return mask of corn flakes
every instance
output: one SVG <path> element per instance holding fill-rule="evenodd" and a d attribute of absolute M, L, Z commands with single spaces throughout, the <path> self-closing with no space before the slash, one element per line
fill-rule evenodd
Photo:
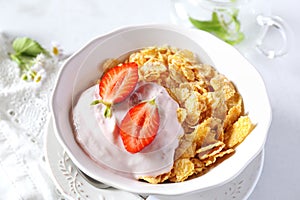
<path fill-rule="evenodd" d="M 237 103 L 236 101 L 236 104 L 229 108 L 229 109 L 224 122 L 224 128 L 225 130 L 231 126 L 232 126 L 233 123 L 238 119 L 242 112 L 242 100 L 240 97 Z"/>
<path fill-rule="evenodd" d="M 167 180 L 169 177 L 171 173 L 172 172 L 167 172 L 169 173 L 162 174 L 155 177 L 147 176 L 143 176 L 138 179 L 143 180 L 144 180 L 152 184 L 156 184 L 161 183 Z"/>
<path fill-rule="evenodd" d="M 191 160 L 187 158 L 182 158 L 184 159 L 179 159 L 175 161 L 173 168 L 171 172 L 170 179 L 170 181 L 175 182 L 181 182 L 185 180 L 194 173 L 194 166 L 193 162 L 189 161 Z"/>
<path fill-rule="evenodd" d="M 252 130 L 254 127 L 249 117 L 247 116 L 241 116 L 232 126 L 225 134 L 225 142 L 227 146 L 227 147 L 231 148 L 242 142 L 248 135 Z"/>
<path fill-rule="evenodd" d="M 198 156 L 200 160 L 203 160 L 207 158 L 215 155 L 221 151 L 222 151 L 222 150 L 225 146 L 224 142 L 218 141 L 216 143 L 208 145 L 197 150 L 196 153 L 198 153 Z"/>
<path fill-rule="evenodd" d="M 187 113 L 186 109 L 182 108 L 178 108 L 177 111 L 177 116 L 179 123 L 183 123 L 185 121 L 187 114 Z"/>
<path fill-rule="evenodd" d="M 207 168 L 206 167 L 204 162 L 197 158 L 191 158 L 191 161 L 194 165 L 194 173 L 197 174 L 203 173 Z"/>
<path fill-rule="evenodd" d="M 234 153 L 234 149 L 228 149 L 224 151 L 222 151 L 218 153 L 213 156 L 210 156 L 205 160 L 204 161 L 206 167 L 213 164 L 217 161 L 217 159 L 222 157 L 226 155 L 228 155 Z"/>
<path fill-rule="evenodd" d="M 171 97 L 178 103 L 177 116 L 179 122 L 181 123 L 185 133 L 179 140 L 179 145 L 175 152 L 173 168 L 170 172 L 154 177 L 141 177 L 139 178 L 153 184 L 165 182 L 181 182 L 191 178 L 200 176 L 216 165 L 221 158 L 234 153 L 234 147 L 244 140 L 254 127 L 249 117 L 244 115 L 243 102 L 241 96 L 232 82 L 223 75 L 218 72 L 210 65 L 199 62 L 195 54 L 187 50 L 182 50 L 166 46 L 159 47 L 149 47 L 131 54 L 126 62 L 136 62 L 139 67 L 139 74 L 140 80 L 155 82 L 165 87 Z M 111 65 L 107 64 L 108 68 Z"/>

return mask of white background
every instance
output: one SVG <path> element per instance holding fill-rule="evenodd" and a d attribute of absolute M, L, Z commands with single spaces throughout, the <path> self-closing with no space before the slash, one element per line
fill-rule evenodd
<path fill-rule="evenodd" d="M 300 191 L 299 187 L 300 177 L 300 91 L 299 87 L 300 81 L 300 54 L 298 49 L 300 42 L 298 35 L 300 35 L 300 26 L 299 22 L 300 16 L 299 7 L 297 1 L 293 0 L 270 0 L 269 5 L 273 13 L 282 17 L 292 28 L 293 34 L 290 38 L 291 42 L 289 52 L 286 56 L 272 60 L 268 60 L 262 56 L 255 54 L 249 57 L 250 60 L 261 74 L 265 82 L 271 103 L 273 114 L 273 118 L 265 148 L 265 159 L 264 168 L 260 179 L 254 191 L 249 199 L 254 200 L 277 199 L 279 200 L 284 199 L 295 200 L 300 198 Z M 169 15 L 170 7 L 168 0 L 112 0 L 108 1 L 100 0 L 54 0 L 50 1 L 34 0 L 21 1 L 13 0 L 0 0 L 0 31 L 17 36 L 28 36 L 33 38 L 45 45 L 50 45 L 51 40 L 59 42 L 68 53 L 74 52 L 94 37 L 108 32 L 121 26 L 151 23 L 171 23 Z"/>

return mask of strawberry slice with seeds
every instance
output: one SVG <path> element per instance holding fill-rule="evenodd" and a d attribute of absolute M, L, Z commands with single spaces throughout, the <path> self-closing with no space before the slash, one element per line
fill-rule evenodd
<path fill-rule="evenodd" d="M 125 116 L 120 125 L 120 134 L 125 148 L 128 152 L 132 153 L 136 153 L 140 151 L 150 144 L 151 144 L 157 134 L 159 128 L 160 120 L 157 106 L 154 99 L 153 100 L 141 102 L 130 109 Z"/>
<path fill-rule="evenodd" d="M 124 100 L 134 89 L 138 81 L 138 66 L 137 64 L 132 62 L 133 63 L 127 63 L 123 64 L 120 66 L 116 66 L 112 68 L 105 73 L 101 79 L 99 86 L 100 92 L 99 92 L 102 99 L 108 102 L 117 103 L 118 103 Z"/>
<path fill-rule="evenodd" d="M 111 107 L 113 104 L 121 102 L 129 96 L 135 88 L 138 81 L 138 65 L 133 62 L 131 63 L 126 63 L 119 66 L 116 66 L 108 70 L 102 77 L 99 84 L 99 94 L 102 99 L 94 101 L 92 105 L 100 103 L 106 105 L 106 109 L 104 113 L 105 117 L 111 117 L 112 114 Z"/>

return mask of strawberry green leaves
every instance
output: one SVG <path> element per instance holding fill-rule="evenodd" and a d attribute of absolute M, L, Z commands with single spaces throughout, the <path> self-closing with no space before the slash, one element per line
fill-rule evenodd
<path fill-rule="evenodd" d="M 215 35 L 226 42 L 232 45 L 234 45 L 240 43 L 244 38 L 244 34 L 241 32 L 240 27 L 240 22 L 238 19 L 238 11 L 237 9 L 227 10 L 218 9 L 214 11 L 213 10 L 211 20 L 205 21 L 198 20 L 191 17 L 189 19 L 192 24 L 197 28 L 211 33 Z"/>

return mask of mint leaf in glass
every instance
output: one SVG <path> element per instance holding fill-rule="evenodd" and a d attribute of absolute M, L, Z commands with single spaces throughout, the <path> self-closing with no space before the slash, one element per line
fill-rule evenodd
<path fill-rule="evenodd" d="M 240 43 L 244 38 L 244 34 L 241 32 L 240 27 L 240 22 L 238 19 L 238 10 L 236 9 L 227 10 L 223 9 L 215 9 L 212 13 L 212 15 L 211 20 L 198 20 L 191 17 L 189 17 L 190 22 L 197 28 L 211 33 L 218 37 L 224 41 L 232 45 L 234 45 Z"/>

